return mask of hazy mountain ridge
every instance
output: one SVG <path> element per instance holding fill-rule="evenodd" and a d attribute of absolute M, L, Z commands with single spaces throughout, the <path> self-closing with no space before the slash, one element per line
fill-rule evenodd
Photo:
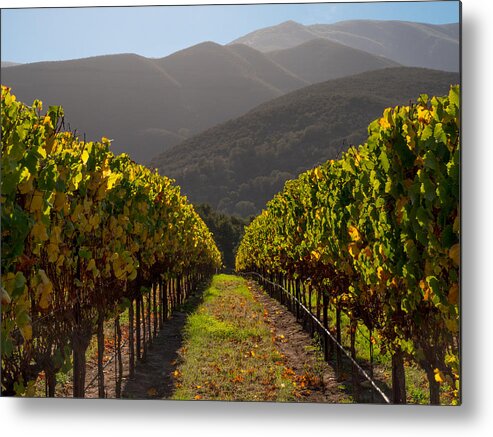
<path fill-rule="evenodd" d="M 87 139 L 97 139 L 104 135 L 114 139 L 114 149 L 116 153 L 128 152 L 136 161 L 144 162 L 185 138 L 215 124 L 240 115 L 259 104 L 290 91 L 308 85 L 305 81 L 297 78 L 252 48 L 245 49 L 255 52 L 263 63 L 258 69 L 238 54 L 238 48 L 224 47 L 214 43 L 205 43 L 161 59 L 150 59 L 134 54 L 110 55 L 67 61 L 32 63 L 2 69 L 2 83 L 11 87 L 19 99 L 29 104 L 36 98 L 42 100 L 45 105 L 62 105 L 71 128 L 86 134 Z M 267 71 L 265 64 L 271 69 L 262 76 L 262 71 Z"/>
<path fill-rule="evenodd" d="M 22 65 L 20 63 L 8 61 L 1 61 L 0 65 L 2 69 L 3 68 L 6 68 L 18 65 Z"/>
<path fill-rule="evenodd" d="M 235 40 L 231 44 L 240 43 L 248 45 L 258 50 L 266 52 L 293 47 L 314 39 L 323 38 L 377 55 L 382 56 L 403 65 L 421 67 L 451 71 L 459 71 L 459 23 L 454 23 L 439 25 L 401 21 L 365 20 L 349 20 L 330 24 L 317 24 L 305 26 L 301 24 L 290 21 L 274 26 L 255 31 Z"/>
<path fill-rule="evenodd" d="M 316 38 L 295 47 L 274 51 L 267 53 L 270 58 L 309 83 L 315 83 L 359 73 L 383 68 L 399 66 L 399 64 L 383 57 L 379 57 L 358 49 L 354 49 L 345 45 L 325 39 L 320 38 Z"/>
<path fill-rule="evenodd" d="M 310 43 L 305 47 L 290 49 L 281 54 L 266 54 L 245 45 L 236 44 L 224 46 L 211 42 L 204 42 L 159 59 L 151 59 L 133 54 L 108 55 L 74 60 L 25 64 L 2 69 L 2 82 L 12 88 L 19 99 L 29 104 L 35 99 L 41 99 L 45 105 L 62 105 L 65 110 L 67 124 L 90 141 L 106 136 L 115 140 L 113 146 L 115 153 L 125 152 L 138 162 L 146 163 L 153 157 L 189 137 L 226 120 L 235 118 L 262 103 L 318 81 L 388 66 L 390 62 L 336 43 L 321 41 L 325 48 L 320 51 L 316 43 Z M 301 62 L 308 64 L 305 73 L 295 66 Z M 302 77 L 291 71 L 287 66 L 292 66 Z M 328 46 L 339 48 L 331 53 Z"/>
<path fill-rule="evenodd" d="M 19 99 L 29 104 L 35 99 L 41 99 L 45 105 L 62 105 L 65 109 L 67 126 L 89 140 L 98 139 L 103 135 L 114 139 L 113 146 L 115 153 L 127 152 L 136 161 L 144 163 L 173 146 L 215 125 L 240 116 L 258 105 L 313 83 L 396 65 L 396 61 L 381 55 L 393 50 L 403 41 L 414 40 L 417 54 L 404 50 L 399 56 L 406 58 L 404 64 L 427 64 L 424 53 L 435 62 L 458 58 L 458 24 L 435 26 L 416 23 L 370 21 L 366 20 L 307 26 L 291 21 L 270 28 L 260 29 L 242 38 L 246 44 L 231 44 L 224 46 L 211 42 L 204 42 L 159 59 L 151 59 L 133 54 L 110 55 L 66 61 L 42 62 L 9 66 L 2 65 L 2 82 L 11 87 Z M 269 48 L 268 52 L 259 51 L 251 45 L 261 49 Z"/>
<path fill-rule="evenodd" d="M 263 104 L 242 116 L 219 125 L 183 142 L 157 157 L 151 162 L 151 166 L 158 168 L 161 173 L 177 179 L 184 193 L 195 203 L 208 203 L 222 212 L 244 216 L 258 212 L 273 195 L 282 188 L 285 181 L 296 176 L 301 172 L 328 159 L 335 158 L 350 144 L 358 144 L 365 140 L 368 124 L 380 115 L 385 107 L 409 103 L 423 93 L 434 95 L 447 94 L 450 84 L 459 82 L 459 74 L 416 68 L 399 67 L 367 72 L 350 77 L 332 80 L 303 88 Z"/>

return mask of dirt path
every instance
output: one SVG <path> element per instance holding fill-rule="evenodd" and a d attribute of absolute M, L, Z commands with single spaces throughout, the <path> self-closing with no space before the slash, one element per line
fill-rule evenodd
<path fill-rule="evenodd" d="M 183 312 L 175 312 L 172 318 L 164 324 L 163 328 L 153 342 L 152 346 L 147 352 L 146 360 L 138 362 L 136 367 L 134 376 L 126 381 L 123 387 L 122 394 L 122 398 L 135 399 L 165 399 L 170 397 L 173 392 L 173 383 L 172 374 L 176 367 L 175 363 L 183 340 L 182 334 L 187 315 Z"/>
<path fill-rule="evenodd" d="M 337 380 L 334 369 L 323 360 L 322 352 L 318 350 L 308 333 L 304 331 L 302 327 L 288 309 L 272 298 L 254 281 L 248 280 L 248 286 L 257 301 L 264 305 L 264 319 L 269 326 L 276 340 L 278 350 L 285 358 L 285 365 L 293 371 L 298 379 L 305 382 L 309 392 L 302 401 L 309 402 L 332 403 L 346 403 L 351 401 L 342 384 Z"/>
<path fill-rule="evenodd" d="M 299 387 L 297 401 L 304 402 L 335 403 L 348 403 L 353 401 L 349 393 L 350 381 L 338 381 L 333 368 L 323 360 L 323 355 L 310 337 L 287 309 L 267 294 L 255 281 L 247 280 L 246 283 L 253 296 L 254 301 L 263 306 L 263 321 L 270 329 L 272 341 L 279 354 L 287 376 Z M 128 372 L 128 343 L 122 350 L 123 364 L 122 397 L 129 399 L 170 399 L 176 390 L 177 379 L 173 375 L 178 368 L 183 350 L 183 332 L 188 316 L 202 303 L 202 293 L 197 293 L 187 302 L 185 310 L 175 312 L 165 324 L 148 349 L 146 360 L 137 362 L 134 376 L 130 378 Z M 105 370 L 105 390 L 106 398 L 115 398 L 115 378 L 114 363 L 110 363 Z M 87 376 L 87 384 L 93 379 L 97 372 L 97 363 L 93 360 L 88 363 Z M 86 390 L 86 398 L 98 398 L 97 379 Z M 62 396 L 70 396 L 70 383 L 64 387 Z"/>
<path fill-rule="evenodd" d="M 172 375 L 176 367 L 176 362 L 183 339 L 182 335 L 187 316 L 185 311 L 175 311 L 169 319 L 164 323 L 163 327 L 151 344 L 148 346 L 146 359 L 137 361 L 133 378 L 129 377 L 129 345 L 127 341 L 121 349 L 122 357 L 123 371 L 121 388 L 122 398 L 131 399 L 167 399 L 172 395 L 174 387 Z M 86 398 L 98 398 L 97 363 L 95 356 L 87 361 L 86 376 Z M 116 398 L 116 384 L 115 359 L 105 367 L 105 398 L 112 399 Z M 201 302 L 201 292 L 191 296 L 184 306 L 184 310 L 191 311 Z M 57 397 L 72 397 L 72 382 L 68 381 L 57 390 Z M 124 337 L 128 337 L 128 327 L 123 325 Z M 113 350 L 109 349 L 108 355 L 113 355 Z"/>

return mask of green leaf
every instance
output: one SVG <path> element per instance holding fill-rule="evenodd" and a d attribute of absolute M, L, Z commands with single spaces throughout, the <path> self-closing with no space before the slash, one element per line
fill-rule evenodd
<path fill-rule="evenodd" d="M 388 156 L 384 151 L 382 151 L 379 158 L 380 158 L 380 162 L 383 169 L 387 174 L 390 167 L 390 164 Z"/>
<path fill-rule="evenodd" d="M 436 123 L 434 130 L 434 137 L 438 143 L 439 142 L 446 144 L 447 140 L 447 137 L 443 129 L 443 124 L 441 123 Z"/>
<path fill-rule="evenodd" d="M 87 247 L 81 247 L 79 250 L 79 255 L 80 257 L 85 259 L 89 259 L 93 258 L 92 253 Z"/>
<path fill-rule="evenodd" d="M 416 217 L 418 224 L 422 227 L 426 227 L 429 222 L 429 217 L 425 209 L 421 207 L 418 207 L 416 213 Z"/>
<path fill-rule="evenodd" d="M 425 199 L 429 201 L 433 201 L 433 200 L 436 196 L 436 191 L 435 186 L 432 181 L 428 178 L 424 178 L 421 185 L 420 190 L 422 194 L 424 194 Z"/>
<path fill-rule="evenodd" d="M 421 139 L 422 141 L 426 141 L 427 140 L 433 136 L 433 129 L 431 125 L 427 125 L 423 130 L 421 134 Z"/>
<path fill-rule="evenodd" d="M 14 289 L 12 292 L 12 296 L 10 296 L 14 299 L 20 296 L 23 292 L 27 281 L 23 273 L 21 272 L 17 272 L 14 279 Z"/>
<path fill-rule="evenodd" d="M 457 86 L 451 86 L 450 88 L 449 95 L 448 95 L 450 103 L 454 105 L 458 108 L 460 107 L 460 94 L 459 87 Z"/>

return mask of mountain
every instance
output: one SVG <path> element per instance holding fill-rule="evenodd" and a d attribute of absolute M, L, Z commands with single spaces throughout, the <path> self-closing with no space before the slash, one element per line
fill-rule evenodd
<path fill-rule="evenodd" d="M 291 48 L 273 51 L 268 53 L 269 58 L 306 81 L 310 83 L 315 83 L 368 71 L 390 67 L 399 66 L 396 62 L 335 42 L 325 39 L 317 38 Z"/>
<path fill-rule="evenodd" d="M 177 132 L 175 126 L 182 126 L 181 121 L 190 118 L 190 112 L 183 103 L 179 83 L 151 60 L 132 54 L 123 54 L 66 61 L 33 63 L 2 69 L 2 83 L 12 88 L 18 99 L 29 104 L 36 98 L 42 100 L 45 107 L 52 105 L 63 105 L 65 112 L 65 125 L 90 140 L 99 139 L 103 136 L 114 139 L 114 151 L 118 153 L 127 152 L 137 161 L 142 161 L 147 156 L 163 151 L 162 143 L 175 143 L 185 138 Z"/>
<path fill-rule="evenodd" d="M 175 53 L 155 62 L 180 84 L 181 96 L 189 109 L 194 132 L 201 130 L 230 118 L 234 118 L 261 103 L 306 85 L 306 82 L 296 77 L 281 67 L 276 65 L 263 54 L 249 47 L 224 46 L 211 42 L 205 42 Z"/>
<path fill-rule="evenodd" d="M 230 44 L 243 44 L 254 48 L 262 52 L 266 52 L 293 47 L 304 43 L 313 39 L 319 38 L 318 34 L 312 31 L 307 27 L 294 21 L 290 20 L 277 25 L 257 30 L 250 33 L 231 42 Z"/>
<path fill-rule="evenodd" d="M 127 153 L 137 162 L 145 163 L 168 148 L 214 125 L 239 116 L 260 104 L 315 82 L 395 64 L 390 61 L 327 40 L 314 40 L 297 47 L 267 54 L 242 44 L 224 46 L 211 42 L 204 42 L 159 59 L 151 59 L 132 54 L 109 55 L 66 61 L 32 63 L 2 68 L 2 82 L 11 87 L 19 99 L 29 104 L 35 99 L 41 99 L 45 105 L 63 105 L 66 116 L 66 125 L 88 140 L 95 140 L 104 136 L 112 138 L 115 153 Z"/>
<path fill-rule="evenodd" d="M 301 24 L 290 21 L 274 26 L 255 31 L 233 41 L 232 44 L 240 43 L 253 47 L 260 51 L 267 52 L 290 48 L 315 39 L 322 38 L 389 59 L 406 66 L 413 66 L 452 71 L 459 71 L 459 41 L 460 37 L 459 23 L 453 23 L 441 25 L 399 21 L 361 20 L 351 20 L 330 24 L 318 24 L 305 26 Z"/>
<path fill-rule="evenodd" d="M 19 63 L 8 61 L 1 61 L 0 66 L 1 64 L 1 68 L 6 68 L 18 65 L 20 65 Z"/>
<path fill-rule="evenodd" d="M 293 178 L 303 171 L 329 159 L 336 158 L 350 144 L 360 144 L 366 137 L 368 124 L 380 115 L 385 107 L 408 103 L 423 93 L 431 95 L 442 95 L 448 92 L 450 84 L 459 82 L 459 74 L 417 68 L 397 67 L 368 72 L 315 84 L 290 93 L 261 105 L 242 116 L 212 128 L 177 145 L 158 156 L 151 163 L 151 167 L 156 167 L 160 173 L 175 178 L 191 201 L 195 203 L 207 203 L 221 212 L 245 217 L 257 213 L 274 194 L 281 189 L 286 180 Z"/>
<path fill-rule="evenodd" d="M 161 59 L 150 59 L 132 54 L 109 55 L 68 61 L 34 63 L 2 68 L 2 83 L 11 87 L 19 99 L 29 104 L 36 98 L 42 100 L 45 105 L 62 105 L 65 110 L 67 124 L 89 140 L 104 136 L 114 139 L 113 147 L 116 153 L 127 152 L 134 160 L 144 163 L 169 147 L 206 128 L 242 114 L 261 103 L 308 84 L 271 60 L 262 53 L 245 46 L 227 46 L 206 42 L 181 51 Z"/>

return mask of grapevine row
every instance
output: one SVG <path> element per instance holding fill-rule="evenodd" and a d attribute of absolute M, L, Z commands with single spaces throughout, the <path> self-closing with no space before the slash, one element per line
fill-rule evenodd
<path fill-rule="evenodd" d="M 1 189 L 2 227 L 1 290 L 2 312 L 1 333 L 2 355 L 2 394 L 29 394 L 39 373 L 43 372 L 51 382 L 60 370 L 73 365 L 75 397 L 84 397 L 85 354 L 91 338 L 97 332 L 99 342 L 104 344 L 103 321 L 116 317 L 128 308 L 131 317 L 137 317 L 136 329 L 140 327 L 140 310 L 144 296 L 154 296 L 153 311 L 165 318 L 162 307 L 182 298 L 193 286 L 221 264 L 220 254 L 207 227 L 171 180 L 135 163 L 126 154 L 115 156 L 110 150 L 110 140 L 103 138 L 98 142 L 80 141 L 74 134 L 62 130 L 63 112 L 62 107 L 51 107 L 42 115 L 42 102 L 36 100 L 30 107 L 18 101 L 9 88 L 2 86 L 1 97 L 2 139 L 2 184 Z"/>
<path fill-rule="evenodd" d="M 253 271 L 280 281 L 301 281 L 303 289 L 317 294 L 317 312 L 319 300 L 327 303 L 337 315 L 336 326 L 339 335 L 341 310 L 350 318 L 352 341 L 358 324 L 364 324 L 372 335 L 371 341 L 392 354 L 394 402 L 406 402 L 403 361 L 413 359 L 426 373 L 430 388 L 430 402 L 439 403 L 440 384 L 446 383 L 453 387 L 456 403 L 459 397 L 459 358 L 460 170 L 459 128 L 460 124 L 459 86 L 451 86 L 448 96 L 431 98 L 422 94 L 416 104 L 385 109 L 382 117 L 369 124 L 367 142 L 359 147 L 352 147 L 338 160 L 331 160 L 286 183 L 284 189 L 269 202 L 266 209 L 248 226 L 237 253 L 236 264 L 237 271 Z"/>

